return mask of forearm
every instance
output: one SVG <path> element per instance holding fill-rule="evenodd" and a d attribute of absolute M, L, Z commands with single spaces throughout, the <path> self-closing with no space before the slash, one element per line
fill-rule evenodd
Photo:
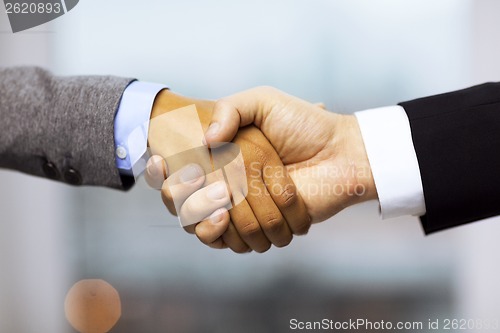
<path fill-rule="evenodd" d="M 356 114 L 361 127 L 376 185 L 383 217 L 394 217 L 404 215 L 420 215 L 424 231 L 430 233 L 474 221 L 500 214 L 500 207 L 497 202 L 500 179 L 497 172 L 500 168 L 500 161 L 491 150 L 500 145 L 499 125 L 500 121 L 500 83 L 490 83 L 454 92 L 419 99 L 388 107 L 369 110 Z"/>
<path fill-rule="evenodd" d="M 105 76 L 69 77 L 57 77 L 42 69 L 33 67 L 0 69 L 0 116 L 2 120 L 0 124 L 0 167 L 12 169 L 33 175 L 61 181 L 74 185 L 96 185 L 117 188 L 123 187 L 115 162 L 113 122 L 123 91 L 133 79 Z"/>
<path fill-rule="evenodd" d="M 500 206 L 497 200 L 500 186 L 500 160 L 496 151 L 500 144 L 500 83 L 489 83 L 462 90 L 402 103 L 410 122 L 412 138 L 419 163 L 427 211 L 422 218 L 424 230 L 429 233 L 500 214 Z"/>

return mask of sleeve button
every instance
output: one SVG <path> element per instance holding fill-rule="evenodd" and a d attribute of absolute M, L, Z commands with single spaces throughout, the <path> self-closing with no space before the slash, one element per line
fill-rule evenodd
<path fill-rule="evenodd" d="M 54 180 L 59 180 L 60 178 L 60 173 L 56 166 L 51 162 L 47 161 L 43 164 L 42 168 L 44 173 L 47 178 Z"/>
<path fill-rule="evenodd" d="M 116 153 L 117 157 L 123 160 L 126 159 L 127 155 L 127 152 L 125 148 L 121 146 L 118 146 L 116 149 Z"/>
<path fill-rule="evenodd" d="M 72 168 L 70 168 L 66 170 L 64 174 L 64 179 L 68 184 L 77 186 L 82 184 L 82 180 L 81 176 L 79 172 Z"/>

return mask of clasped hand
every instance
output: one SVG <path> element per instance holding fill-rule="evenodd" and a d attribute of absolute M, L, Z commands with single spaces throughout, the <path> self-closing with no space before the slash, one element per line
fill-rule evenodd
<path fill-rule="evenodd" d="M 209 146 L 224 142 L 232 142 L 241 148 L 247 178 L 248 192 L 244 199 L 231 208 L 231 194 L 224 181 L 209 182 L 201 165 L 191 163 L 174 172 L 169 172 L 169 166 L 163 157 L 156 155 L 149 160 L 145 176 L 150 186 L 160 189 L 163 201 L 171 213 L 179 216 L 181 220 L 201 221 L 185 227 L 187 232 L 196 234 L 203 243 L 213 248 L 228 248 L 238 253 L 267 251 L 272 245 L 283 247 L 290 243 L 294 235 L 306 234 L 311 224 L 324 221 L 350 205 L 376 198 L 376 190 L 359 128 L 355 116 L 330 113 L 320 105 L 310 103 L 269 87 L 259 87 L 224 98 L 216 102 L 194 100 L 176 95 L 168 91 L 161 92 L 154 104 L 152 119 L 170 111 L 189 105 L 195 104 L 205 135 L 205 144 Z M 170 185 L 176 183 L 175 204 Z"/>

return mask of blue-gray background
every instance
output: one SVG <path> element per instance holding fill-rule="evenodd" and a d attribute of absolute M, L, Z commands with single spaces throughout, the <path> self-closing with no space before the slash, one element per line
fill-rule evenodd
<path fill-rule="evenodd" d="M 311 229 L 308 236 L 295 239 L 289 247 L 245 256 L 208 249 L 177 227 L 160 202 L 159 194 L 141 183 L 127 194 L 104 189 L 76 189 L 8 171 L 0 171 L 0 332 L 74 332 L 64 319 L 63 300 L 72 283 L 84 278 L 103 278 L 115 286 L 122 298 L 123 317 L 112 332 L 287 332 L 290 318 L 305 320 L 366 318 L 375 321 L 423 321 L 448 318 L 500 319 L 498 218 L 424 238 L 417 218 L 407 217 L 381 221 L 375 201 L 354 207 Z M 179 1 L 83 0 L 75 9 L 52 23 L 13 36 L 3 9 L 0 15 L 0 66 L 41 65 L 61 75 L 106 74 L 136 77 L 144 81 L 164 82 L 183 95 L 213 99 L 258 85 L 272 85 L 313 102 L 324 101 L 330 110 L 346 113 L 464 87 L 477 83 L 500 79 L 500 47 L 498 41 L 500 4 L 494 0 L 398 1 L 394 0 L 314 1 Z"/>

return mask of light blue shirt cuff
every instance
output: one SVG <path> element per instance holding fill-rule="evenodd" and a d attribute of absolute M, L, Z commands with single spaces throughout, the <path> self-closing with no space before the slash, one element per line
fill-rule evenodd
<path fill-rule="evenodd" d="M 150 118 L 154 102 L 156 97 L 160 91 L 167 88 L 166 85 L 134 81 L 125 90 L 118 108 L 114 123 L 116 165 L 121 175 L 133 176 L 136 178 L 145 171 L 147 159 L 147 144 Z"/>

